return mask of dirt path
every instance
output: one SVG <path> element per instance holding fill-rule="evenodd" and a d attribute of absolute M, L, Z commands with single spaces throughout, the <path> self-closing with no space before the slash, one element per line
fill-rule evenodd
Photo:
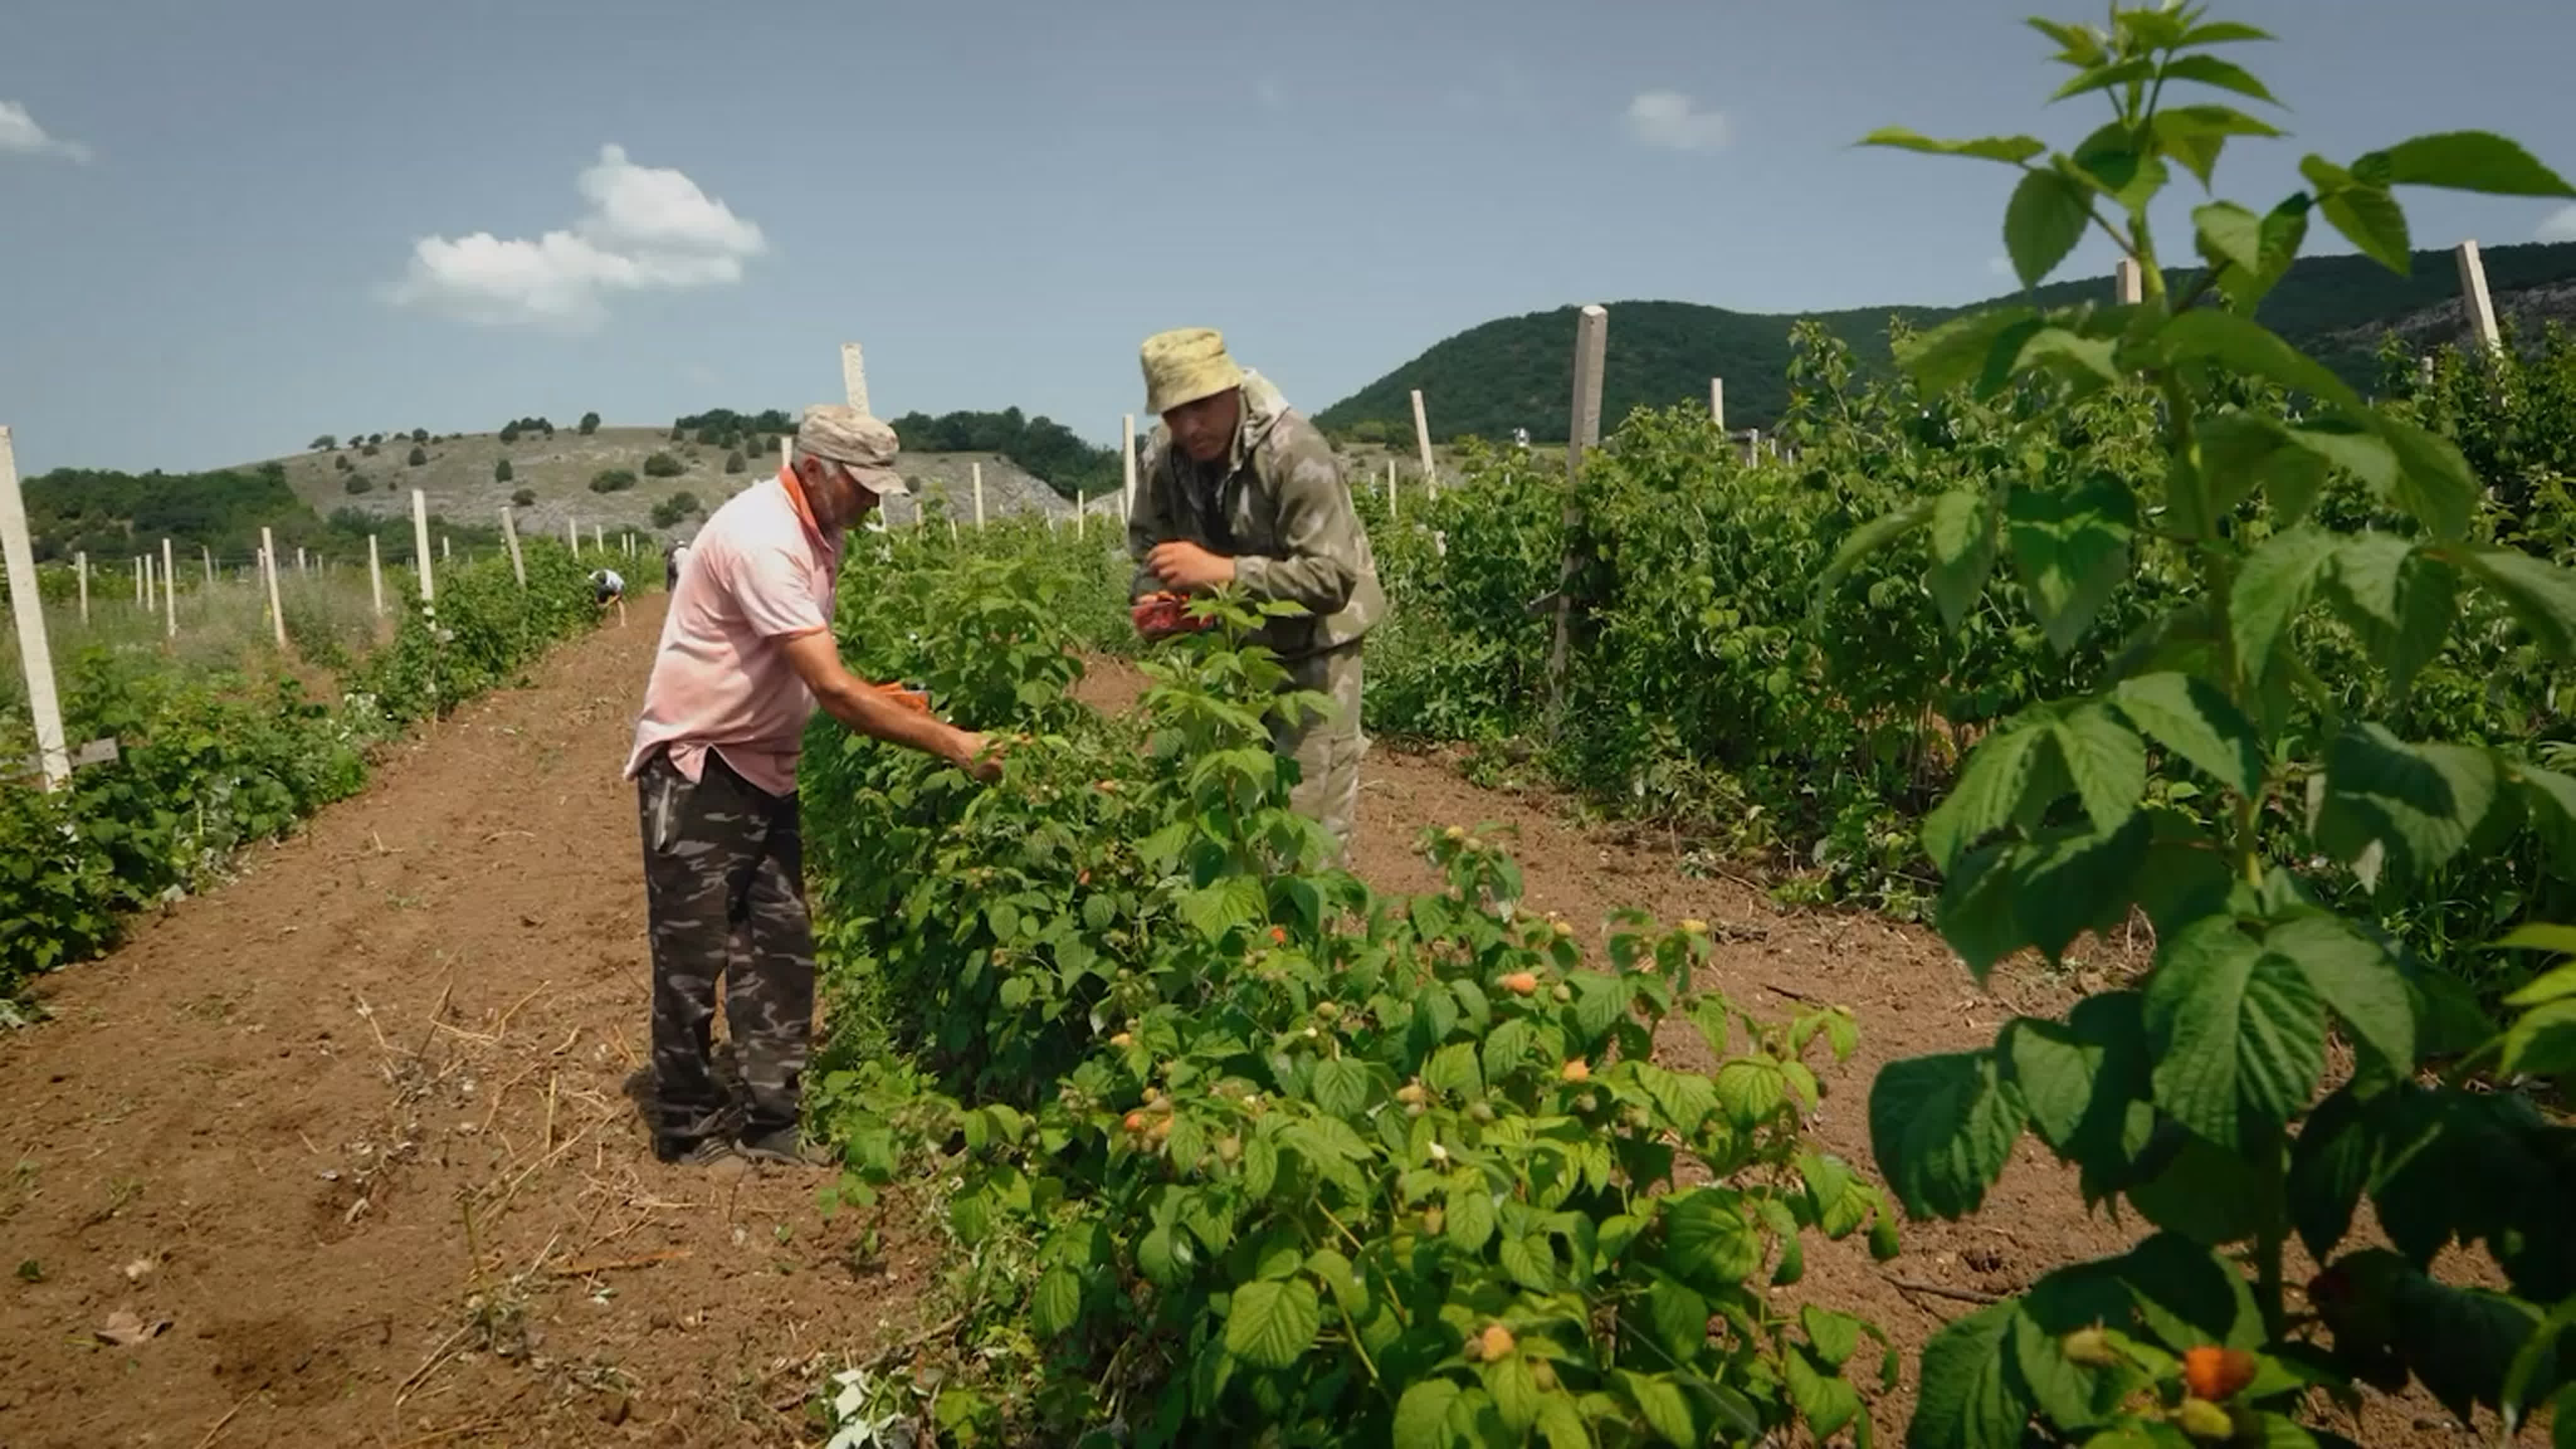
<path fill-rule="evenodd" d="M 140 927 L 126 949 L 47 984 L 58 1021 L 0 1039 L 1 1253 L 20 1275 L 0 1296 L 0 1444 L 32 1449 L 125 1445 L 808 1444 L 803 1406 L 820 1367 L 910 1331 L 933 1250 L 901 1222 L 875 1254 L 856 1253 L 863 1223 L 820 1216 L 811 1174 L 713 1174 L 656 1165 L 624 1089 L 641 1060 L 647 961 L 631 792 L 616 777 L 662 606 L 647 595 L 630 622 L 559 650 L 528 689 L 492 695 L 397 753 L 367 793 L 320 816 L 305 837 L 253 853 L 238 880 Z M 1710 920 L 1722 941 L 1710 980 L 1756 1013 L 1777 1017 L 1809 999 L 1850 1005 L 1861 1020 L 1861 1056 L 1832 1079 L 1819 1130 L 1835 1152 L 1866 1166 L 1866 1084 L 1886 1059 L 1983 1043 L 2011 1010 L 2061 1010 L 2068 985 L 2007 974 L 1981 994 L 1928 934 L 1864 918 L 1785 913 L 1738 883 L 1684 878 L 1670 854 L 1572 827 L 1544 802 L 1478 791 L 1435 762 L 1380 753 L 1368 763 L 1358 866 L 1381 887 L 1426 890 L 1434 881 L 1410 848 L 1421 826 L 1496 821 L 1514 827 L 1533 907 L 1591 925 L 1619 904 Z M 1883 1269 L 1857 1250 L 1811 1253 L 1807 1281 L 1785 1292 L 1869 1315 L 1911 1353 L 1946 1319 L 2069 1258 L 2118 1251 L 2130 1234 L 2082 1212 L 2068 1178 L 2026 1147 L 1974 1226 L 1908 1226 L 1905 1257 Z M 155 1336 L 112 1345 L 99 1334 L 127 1316 Z M 2358 1437 L 2370 1444 L 2414 1443 L 2402 1418 Z M 1877 1415 L 1882 1432 L 1899 1431 L 1911 1384 Z M 1134 682 L 1111 669 L 1093 692 L 1113 704 Z"/>
<path fill-rule="evenodd" d="M 48 983 L 58 1021 L 1 1040 L 0 1253 L 20 1274 L 0 1295 L 0 1442 L 22 1449 L 221 1443 L 355 1445 L 794 1442 L 817 1354 L 871 1347 L 886 1319 L 906 1320 L 923 1249 L 899 1241 L 861 1271 L 849 1259 L 857 1224 L 820 1220 L 811 1175 L 713 1176 L 657 1165 L 623 1088 L 643 1046 L 646 958 L 633 796 L 616 775 L 661 614 L 658 594 L 631 604 L 632 622 L 567 646 L 542 665 L 532 688 L 489 696 L 400 751 L 365 795 L 322 814 L 303 838 L 252 853 L 240 878 L 141 927 L 127 948 Z M 96 1337 L 120 1312 L 167 1330 L 129 1347 Z"/>

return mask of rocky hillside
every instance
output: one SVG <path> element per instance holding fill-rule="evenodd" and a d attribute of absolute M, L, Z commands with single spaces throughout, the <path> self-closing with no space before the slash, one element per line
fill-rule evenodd
<path fill-rule="evenodd" d="M 692 443 L 671 443 L 666 429 L 603 427 L 593 434 L 531 432 L 504 443 L 497 432 L 435 437 L 422 444 L 388 434 L 370 456 L 361 445 L 347 444 L 277 459 L 295 493 L 324 516 L 344 507 L 391 519 L 408 519 L 411 489 L 423 491 L 431 511 L 459 523 L 497 523 L 500 508 L 512 505 L 522 531 L 560 534 L 569 520 L 584 528 L 686 537 L 722 501 L 775 468 L 775 457 L 745 458 L 742 471 L 727 473 L 725 451 Z M 888 521 L 899 526 L 916 522 L 921 501 L 964 522 L 973 519 L 972 474 L 981 465 L 988 518 L 1027 513 L 1070 514 L 1070 505 L 1039 480 L 994 454 L 906 454 L 901 467 L 917 496 L 889 503 Z M 591 486 L 602 474 L 620 471 L 633 475 L 632 485 L 605 492 Z M 645 464 L 658 453 L 680 465 L 675 476 L 649 476 Z M 408 462 L 416 447 L 423 461 Z"/>
<path fill-rule="evenodd" d="M 2381 323 L 2338 332 L 2316 339 L 2319 351 L 2348 353 L 2375 352 L 2386 334 L 2393 332 L 2409 351 L 2423 354 L 2450 345 L 2463 345 L 2470 334 L 2464 301 L 2456 298 Z M 2576 279 L 2492 296 L 2500 326 L 2525 350 L 2536 346 L 2549 326 L 2576 330 Z"/>

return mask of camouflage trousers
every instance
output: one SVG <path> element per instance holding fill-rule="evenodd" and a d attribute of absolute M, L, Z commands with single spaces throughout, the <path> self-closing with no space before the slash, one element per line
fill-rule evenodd
<path fill-rule="evenodd" d="M 694 785 L 660 752 L 648 761 L 638 781 L 653 972 L 651 1048 L 659 1146 L 675 1151 L 731 1126 L 746 1138 L 798 1123 L 802 1079 L 808 1056 L 816 976 L 810 920 L 803 897 L 800 816 L 796 796 L 775 797 L 747 783 L 710 750 Z M 734 1107 L 712 1069 L 710 1033 L 721 975 L 727 1024 L 744 1093 L 739 1124 L 727 1123 Z"/>
<path fill-rule="evenodd" d="M 1301 777 L 1291 794 L 1291 809 L 1323 826 L 1335 839 L 1339 862 L 1345 862 L 1356 819 L 1360 761 L 1367 747 L 1360 725 L 1362 698 L 1362 644 L 1357 642 L 1285 662 L 1290 674 L 1289 689 L 1317 691 L 1330 697 L 1333 706 L 1323 717 L 1274 724 L 1273 749 L 1297 761 Z"/>

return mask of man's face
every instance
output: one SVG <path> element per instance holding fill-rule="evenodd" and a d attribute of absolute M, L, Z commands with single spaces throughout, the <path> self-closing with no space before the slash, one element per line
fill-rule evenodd
<path fill-rule="evenodd" d="M 807 458 L 801 480 L 806 484 L 807 500 L 818 524 L 828 531 L 844 530 L 864 517 L 878 503 L 878 495 L 864 486 L 842 465 L 827 459 Z"/>
<path fill-rule="evenodd" d="M 1182 405 L 1163 414 L 1163 420 L 1176 444 L 1195 462 L 1205 464 L 1227 456 L 1238 427 L 1240 415 L 1240 389 L 1230 389 L 1210 397 Z"/>

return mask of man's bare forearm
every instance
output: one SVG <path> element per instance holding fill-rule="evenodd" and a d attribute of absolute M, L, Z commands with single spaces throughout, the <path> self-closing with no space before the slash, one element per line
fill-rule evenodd
<path fill-rule="evenodd" d="M 855 732 L 868 737 L 917 749 L 961 765 L 967 763 L 966 733 L 926 713 L 898 703 L 851 676 L 845 675 L 835 688 L 818 693 L 818 703 L 839 722 Z"/>

